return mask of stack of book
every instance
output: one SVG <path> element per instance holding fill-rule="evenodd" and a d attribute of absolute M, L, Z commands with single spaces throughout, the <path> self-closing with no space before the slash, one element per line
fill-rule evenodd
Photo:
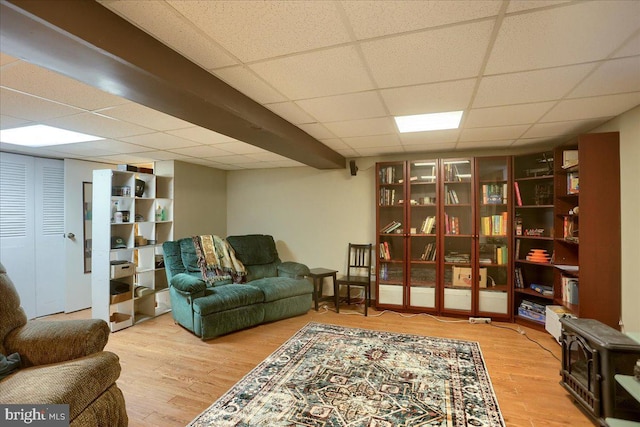
<path fill-rule="evenodd" d="M 402 226 L 403 225 L 399 222 L 395 221 L 392 221 L 380 229 L 380 233 L 391 233 L 398 229 L 398 228 Z"/>
<path fill-rule="evenodd" d="M 526 300 L 522 300 L 522 301 L 518 309 L 518 314 L 519 316 L 535 322 L 540 323 L 544 325 L 546 320 L 546 307 L 541 304 Z"/>
<path fill-rule="evenodd" d="M 430 216 L 426 217 L 422 224 L 420 231 L 421 234 L 432 234 L 434 231 L 435 224 L 436 220 L 436 216 Z"/>
<path fill-rule="evenodd" d="M 426 245 L 422 254 L 421 255 L 420 259 L 422 260 L 429 261 L 435 261 L 436 257 L 436 243 L 432 242 Z"/>

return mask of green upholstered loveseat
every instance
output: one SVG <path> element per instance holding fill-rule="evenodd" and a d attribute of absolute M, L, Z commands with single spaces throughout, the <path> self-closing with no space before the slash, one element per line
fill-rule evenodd
<path fill-rule="evenodd" d="M 175 321 L 204 340 L 245 328 L 306 313 L 311 308 L 313 285 L 305 278 L 309 273 L 307 266 L 294 262 L 281 262 L 272 235 L 256 235 L 230 236 L 226 239 L 233 248 L 237 257 L 244 265 L 247 271 L 247 283 L 236 284 L 229 281 L 215 282 L 214 286 L 208 286 L 202 278 L 195 247 L 191 238 L 185 238 L 175 241 L 168 241 L 163 244 L 164 259 L 172 307 L 172 314 Z"/>

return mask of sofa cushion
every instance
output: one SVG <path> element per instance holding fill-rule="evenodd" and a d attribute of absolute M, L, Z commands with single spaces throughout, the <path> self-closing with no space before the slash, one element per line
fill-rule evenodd
<path fill-rule="evenodd" d="M 253 234 L 255 235 L 231 236 L 227 237 L 227 240 L 234 249 L 237 257 L 245 266 L 270 264 L 280 262 L 273 237 L 269 235 L 265 235 Z"/>
<path fill-rule="evenodd" d="M 250 282 L 250 285 L 260 289 L 264 295 L 264 300 L 266 303 L 286 298 L 313 293 L 313 286 L 307 279 L 296 279 L 285 277 L 274 277 L 272 278 L 264 278 Z"/>
<path fill-rule="evenodd" d="M 213 288 L 209 288 L 207 296 L 195 299 L 193 303 L 193 311 L 202 316 L 223 311 L 230 310 L 235 308 L 264 302 L 264 296 L 261 290 L 248 284 L 227 284 L 229 285 L 219 286 Z"/>
<path fill-rule="evenodd" d="M 20 298 L 4 266 L 0 262 L 0 295 L 2 296 L 0 299 L 0 353 L 7 354 L 4 344 L 5 338 L 11 331 L 27 323 L 27 317 L 20 305 Z"/>

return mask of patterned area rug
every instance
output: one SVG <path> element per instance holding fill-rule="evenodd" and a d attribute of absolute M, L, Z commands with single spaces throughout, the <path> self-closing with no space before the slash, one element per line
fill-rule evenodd
<path fill-rule="evenodd" d="M 188 426 L 289 426 L 331 427 L 346 426 L 388 427 L 393 426 L 505 426 L 482 356 L 478 343 L 474 342 L 375 331 L 314 323 L 309 323 L 298 332 L 193 421 Z"/>

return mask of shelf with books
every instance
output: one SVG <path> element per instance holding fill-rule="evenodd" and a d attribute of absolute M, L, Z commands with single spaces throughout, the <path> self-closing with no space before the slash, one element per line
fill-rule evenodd
<path fill-rule="evenodd" d="M 532 313 L 530 309 L 524 308 L 528 303 L 542 307 L 553 302 L 555 290 L 554 274 L 555 250 L 554 246 L 556 233 L 554 226 L 554 207 L 555 185 L 554 152 L 548 151 L 513 156 L 515 205 L 514 207 L 515 225 L 513 233 L 514 249 L 514 269 L 513 279 L 514 287 L 513 310 L 516 320 L 535 324 L 539 324 L 545 313 Z"/>

